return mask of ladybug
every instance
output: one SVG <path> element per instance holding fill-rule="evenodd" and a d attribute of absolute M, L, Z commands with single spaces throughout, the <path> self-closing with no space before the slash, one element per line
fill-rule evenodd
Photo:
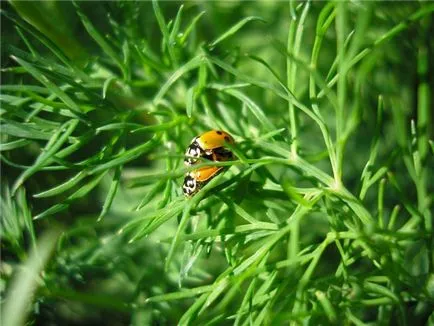
<path fill-rule="evenodd" d="M 232 136 L 227 133 L 223 131 L 217 130 L 213 130 L 206 132 L 201 135 L 194 138 L 190 144 L 185 154 L 187 156 L 183 162 L 188 166 L 196 164 L 199 158 L 207 159 L 213 161 L 225 161 L 233 159 L 233 155 L 231 151 L 224 148 L 225 143 L 233 144 L 234 140 Z"/>
<path fill-rule="evenodd" d="M 213 178 L 217 175 L 223 171 L 223 167 L 211 166 L 209 167 L 203 167 L 196 170 L 189 172 L 185 175 L 183 186 L 183 191 L 185 195 L 189 197 L 195 194 L 206 184 Z"/>

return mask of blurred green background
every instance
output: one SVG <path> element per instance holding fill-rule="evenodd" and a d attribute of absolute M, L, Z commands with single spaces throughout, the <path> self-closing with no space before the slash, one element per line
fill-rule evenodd
<path fill-rule="evenodd" d="M 432 217 L 433 167 L 432 112 L 434 31 L 433 6 L 430 2 L 379 2 L 161 1 L 36 2 L 2 1 L 1 38 L 2 167 L 2 234 L 1 293 L 5 324 L 76 325 L 274 324 L 424 324 L 433 321 L 434 290 Z M 235 135 L 239 157 L 252 166 L 270 155 L 270 161 L 245 176 L 246 166 L 234 167 L 223 177 L 224 183 L 191 209 L 181 194 L 183 153 L 193 136 L 212 128 L 222 128 Z M 333 150 L 342 151 L 341 172 L 336 174 L 329 159 Z M 297 143 L 296 153 L 310 165 L 282 163 Z M 272 238 L 289 225 L 293 213 L 307 209 L 283 237 Z M 325 174 L 342 181 L 342 189 L 320 178 Z M 325 129 L 301 109 L 303 105 L 319 116 Z M 247 264 L 263 248 L 269 248 L 251 265 Z M 374 218 L 372 223 L 358 220 L 364 213 Z M 333 141 L 329 148 L 324 144 L 324 132 Z M 275 91 L 283 84 L 290 96 Z M 184 230 L 180 227 L 185 213 L 189 218 Z M 296 124 L 296 138 L 290 128 Z"/>

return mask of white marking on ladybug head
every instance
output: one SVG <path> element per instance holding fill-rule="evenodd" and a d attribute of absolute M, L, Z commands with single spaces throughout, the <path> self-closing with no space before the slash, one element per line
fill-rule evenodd
<path fill-rule="evenodd" d="M 196 179 L 189 174 L 187 174 L 184 180 L 183 187 L 183 191 L 185 195 L 189 196 L 193 194 L 196 191 L 197 185 Z"/>

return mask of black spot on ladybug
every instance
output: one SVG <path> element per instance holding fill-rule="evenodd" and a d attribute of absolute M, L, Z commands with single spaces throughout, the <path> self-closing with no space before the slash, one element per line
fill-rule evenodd
<path fill-rule="evenodd" d="M 226 142 L 229 142 L 230 140 L 231 139 L 227 136 L 224 137 L 224 138 Z"/>
<path fill-rule="evenodd" d="M 216 132 L 218 135 L 222 135 L 222 132 L 220 131 L 216 131 Z"/>

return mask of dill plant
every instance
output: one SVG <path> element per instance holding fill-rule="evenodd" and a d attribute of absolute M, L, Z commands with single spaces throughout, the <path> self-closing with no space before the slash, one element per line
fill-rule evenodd
<path fill-rule="evenodd" d="M 432 214 L 432 188 L 433 150 L 432 135 L 433 41 L 432 37 L 434 4 L 427 2 L 184 2 L 65 2 L 43 3 L 13 1 L 2 4 L 1 154 L 2 166 L 1 236 L 2 250 L 2 320 L 5 325 L 56 323 L 227 325 L 300 324 L 427 324 L 433 322 L 434 288 Z M 181 190 L 183 175 L 189 170 L 182 165 L 185 148 L 194 136 L 209 129 L 223 129 L 234 135 L 236 161 L 211 164 L 226 166 L 227 171 L 214 179 L 192 198 L 185 200 Z"/>

